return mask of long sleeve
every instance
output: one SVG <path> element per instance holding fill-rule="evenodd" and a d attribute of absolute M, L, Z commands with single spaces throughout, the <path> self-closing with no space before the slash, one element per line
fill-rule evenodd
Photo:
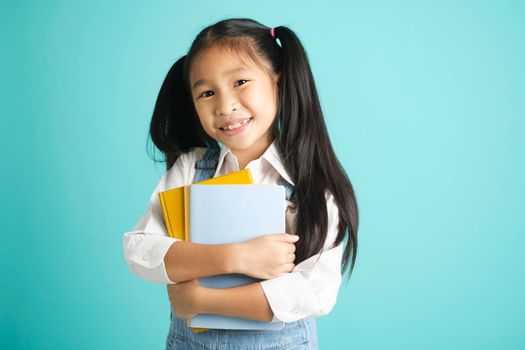
<path fill-rule="evenodd" d="M 180 239 L 169 237 L 165 225 L 162 210 L 158 196 L 159 192 L 172 188 L 184 185 L 187 171 L 185 167 L 185 161 L 186 155 L 184 154 L 178 158 L 173 167 L 164 174 L 150 197 L 149 205 L 145 212 L 136 224 L 131 231 L 125 232 L 123 236 L 123 248 L 125 261 L 128 265 L 130 270 L 139 277 L 149 282 L 161 284 L 175 284 L 168 277 L 165 267 L 164 258 L 170 246 Z"/>
<path fill-rule="evenodd" d="M 260 282 L 274 315 L 272 322 L 282 321 L 291 322 L 310 316 L 316 316 L 328 314 L 332 309 L 336 302 L 338 292 L 341 282 L 341 262 L 343 251 L 343 243 L 334 248 L 330 248 L 338 233 L 338 209 L 331 194 L 327 197 L 328 221 L 328 231 L 322 254 L 317 254 L 296 265 L 292 271 L 288 274 Z"/>

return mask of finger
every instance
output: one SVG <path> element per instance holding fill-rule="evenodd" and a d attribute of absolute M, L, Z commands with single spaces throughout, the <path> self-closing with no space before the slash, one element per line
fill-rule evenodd
<path fill-rule="evenodd" d="M 283 236 L 287 233 L 271 233 L 260 236 L 273 239 L 278 240 L 283 240 Z M 253 239 L 256 239 L 261 237 L 257 237 Z"/>
<path fill-rule="evenodd" d="M 296 264 L 290 263 L 286 264 L 285 265 L 284 263 L 283 268 L 286 273 L 292 272 L 291 271 L 294 269 L 295 265 Z"/>
<path fill-rule="evenodd" d="M 284 232 L 281 236 L 283 240 L 284 241 L 288 242 L 293 243 L 299 240 L 299 236 L 297 235 L 285 233 Z"/>
<path fill-rule="evenodd" d="M 296 246 L 293 244 L 289 244 L 289 248 L 288 252 L 290 253 L 294 253 L 296 250 Z"/>
<path fill-rule="evenodd" d="M 295 254 L 291 253 L 289 253 L 288 256 L 288 261 L 293 262 L 295 261 L 295 256 L 296 258 Z"/>

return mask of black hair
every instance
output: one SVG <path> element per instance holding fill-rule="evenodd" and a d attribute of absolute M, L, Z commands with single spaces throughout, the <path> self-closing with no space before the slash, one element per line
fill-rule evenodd
<path fill-rule="evenodd" d="M 150 125 L 150 137 L 154 144 L 164 155 L 167 169 L 171 168 L 179 156 L 195 147 L 208 147 L 219 148 L 219 144 L 205 132 L 200 123 L 189 88 L 189 71 L 196 56 L 213 45 L 220 45 L 250 58 L 255 62 L 267 63 L 273 73 L 281 75 L 278 81 L 278 107 L 276 117 L 272 125 L 271 136 L 281 154 L 285 167 L 295 184 L 292 196 L 297 207 L 296 232 L 301 238 L 296 242 L 295 265 L 320 252 L 323 248 L 327 235 L 328 217 L 325 193 L 329 191 L 333 196 L 339 212 L 338 234 L 333 246 L 337 246 L 346 240 L 342 263 L 343 274 L 351 261 L 349 277 L 354 267 L 357 253 L 358 209 L 354 191 L 346 172 L 338 160 L 331 144 L 307 55 L 299 39 L 293 31 L 285 26 L 275 27 L 275 40 L 270 33 L 270 28 L 248 18 L 234 18 L 220 21 L 203 29 L 194 40 L 187 54 L 178 59 L 169 71 L 161 87 L 154 109 Z"/>

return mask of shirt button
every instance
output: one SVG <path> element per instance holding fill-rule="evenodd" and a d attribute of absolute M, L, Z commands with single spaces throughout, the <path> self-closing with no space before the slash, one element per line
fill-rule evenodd
<path fill-rule="evenodd" d="M 143 261 L 144 259 L 145 261 L 149 259 L 151 257 L 147 254 L 146 253 L 143 257 Z"/>
<path fill-rule="evenodd" d="M 300 311 L 299 310 L 297 306 L 295 306 L 292 310 L 293 313 L 296 314 Z"/>

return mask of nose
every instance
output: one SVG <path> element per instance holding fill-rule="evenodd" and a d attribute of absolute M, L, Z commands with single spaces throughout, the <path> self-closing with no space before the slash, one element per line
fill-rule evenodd
<path fill-rule="evenodd" d="M 224 115 L 228 115 L 239 108 L 239 100 L 235 93 L 225 92 L 221 92 L 217 97 L 216 115 L 220 116 Z"/>

